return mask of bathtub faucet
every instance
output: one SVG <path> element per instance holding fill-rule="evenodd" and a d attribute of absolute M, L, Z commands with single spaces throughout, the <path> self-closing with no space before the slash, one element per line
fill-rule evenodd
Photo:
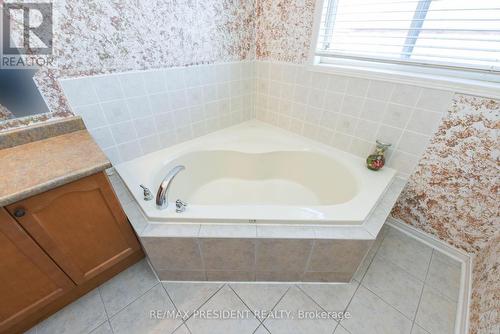
<path fill-rule="evenodd" d="M 178 165 L 171 169 L 165 177 L 160 186 L 157 193 L 156 200 L 156 204 L 159 209 L 164 209 L 168 207 L 168 191 L 171 184 L 176 175 L 180 172 L 186 168 L 182 165 Z"/>

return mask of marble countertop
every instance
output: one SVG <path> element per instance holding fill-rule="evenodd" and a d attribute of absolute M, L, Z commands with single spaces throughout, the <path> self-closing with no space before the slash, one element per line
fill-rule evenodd
<path fill-rule="evenodd" d="M 0 179 L 0 207 L 43 192 L 104 170 L 112 165 L 85 129 L 22 145 L 0 150 L 0 164 L 1 168 Z"/>

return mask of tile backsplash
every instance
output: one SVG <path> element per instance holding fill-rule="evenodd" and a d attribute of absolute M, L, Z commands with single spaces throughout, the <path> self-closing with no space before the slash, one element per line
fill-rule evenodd
<path fill-rule="evenodd" d="M 312 71 L 305 66 L 288 63 L 257 61 L 255 81 L 255 106 L 257 118 L 264 121 L 349 152 L 364 158 L 374 149 L 376 139 L 391 143 L 392 147 L 388 150 L 387 161 L 388 165 L 399 170 L 401 176 L 407 177 L 416 166 L 432 135 L 436 130 L 447 109 L 452 104 L 453 92 L 422 88 L 414 86 L 330 74 Z"/>
<path fill-rule="evenodd" d="M 253 62 L 233 62 L 229 63 L 119 73 L 60 80 L 62 87 L 72 109 L 76 114 L 81 115 L 92 136 L 114 164 L 132 159 L 144 154 L 253 118 L 252 96 L 253 76 Z"/>

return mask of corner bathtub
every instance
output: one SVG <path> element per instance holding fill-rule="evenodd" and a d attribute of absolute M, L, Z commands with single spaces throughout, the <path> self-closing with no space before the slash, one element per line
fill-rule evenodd
<path fill-rule="evenodd" d="M 290 224 L 339 225 L 361 225 L 376 206 L 396 174 L 395 170 L 388 168 L 375 172 L 366 169 L 363 159 L 322 144 L 257 121 L 250 121 L 164 149 L 116 166 L 116 169 L 149 221 L 156 222 Z M 168 193 L 168 207 L 163 210 L 157 208 L 154 200 L 145 202 L 140 184 L 146 185 L 154 195 L 163 179 L 171 169 L 181 164 L 186 168 L 174 178 Z M 186 211 L 180 213 L 175 212 L 175 202 L 178 198 L 187 203 Z"/>

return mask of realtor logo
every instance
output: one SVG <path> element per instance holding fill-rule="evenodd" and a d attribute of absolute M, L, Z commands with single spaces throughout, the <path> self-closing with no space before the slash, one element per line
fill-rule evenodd
<path fill-rule="evenodd" d="M 53 36 L 52 23 L 52 3 L 4 3 L 3 8 L 3 55 L 22 54 L 28 54 L 32 55 L 37 54 L 45 55 L 52 54 L 52 40 Z"/>
<path fill-rule="evenodd" d="M 52 56 L 53 42 L 53 10 L 52 3 L 39 2 L 35 3 L 21 2 L 4 2 L 2 8 L 2 68 L 14 68 L 40 66 L 51 64 L 53 60 Z"/>

